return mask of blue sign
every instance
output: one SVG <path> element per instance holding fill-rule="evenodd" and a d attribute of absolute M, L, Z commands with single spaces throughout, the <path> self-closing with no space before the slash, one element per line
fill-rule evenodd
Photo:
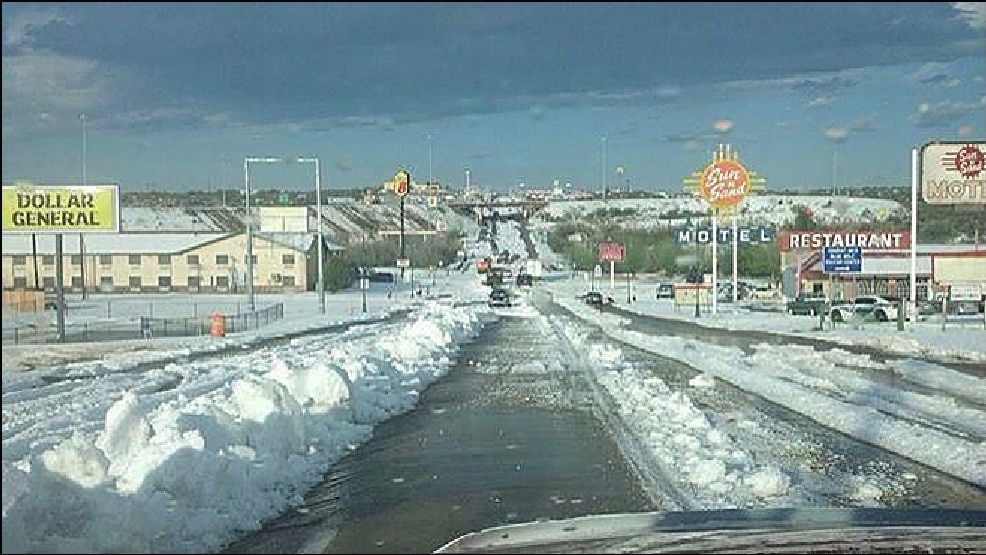
<path fill-rule="evenodd" d="M 738 243 L 745 244 L 769 243 L 775 241 L 776 231 L 774 227 L 738 227 Z M 693 243 L 697 238 L 698 244 L 710 244 L 712 239 L 712 228 L 676 228 L 673 233 L 675 240 L 678 244 L 686 244 Z M 732 226 L 717 227 L 718 242 L 721 246 L 732 244 Z"/>
<path fill-rule="evenodd" d="M 845 272 L 858 273 L 862 271 L 862 248 L 858 246 L 843 246 L 839 247 L 823 247 L 823 273 L 841 273 Z"/>

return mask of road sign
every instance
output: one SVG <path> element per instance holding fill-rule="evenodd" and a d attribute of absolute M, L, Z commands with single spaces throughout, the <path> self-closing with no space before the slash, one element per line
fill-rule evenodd
<path fill-rule="evenodd" d="M 844 246 L 840 247 L 823 247 L 823 273 L 859 273 L 862 269 L 862 248 L 857 246 Z"/>
<path fill-rule="evenodd" d="M 410 266 L 410 260 L 406 258 L 402 258 L 404 259 L 397 259 L 396 264 L 397 268 L 405 268 Z"/>
<path fill-rule="evenodd" d="M 410 179 L 410 174 L 407 170 L 399 169 L 395 176 L 395 190 L 396 194 L 402 197 L 408 194 Z"/>
<path fill-rule="evenodd" d="M 624 246 L 623 244 L 611 241 L 607 241 L 599 244 L 598 249 L 599 259 L 604 260 L 619 261 L 624 258 Z"/>

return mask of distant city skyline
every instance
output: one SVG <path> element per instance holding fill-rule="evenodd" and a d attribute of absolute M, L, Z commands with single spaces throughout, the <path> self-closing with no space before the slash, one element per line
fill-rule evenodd
<path fill-rule="evenodd" d="M 432 178 L 454 188 L 462 188 L 468 168 L 472 185 L 494 190 L 549 189 L 554 179 L 578 189 L 683 190 L 682 180 L 708 163 L 718 143 L 731 144 L 744 164 L 765 179 L 765 190 L 910 185 L 910 150 L 933 140 L 983 142 L 986 129 L 986 3 L 950 3 L 184 3 L 3 3 L 3 182 L 119 182 L 122 191 L 239 189 L 244 183 L 243 158 L 250 156 L 319 157 L 323 190 L 376 187 L 404 167 L 418 183 Z M 311 164 L 257 164 L 250 167 L 251 187 L 302 190 L 315 184 Z"/>

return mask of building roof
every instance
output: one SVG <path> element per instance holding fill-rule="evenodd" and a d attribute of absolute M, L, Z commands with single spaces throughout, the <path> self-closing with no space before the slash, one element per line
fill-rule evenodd
<path fill-rule="evenodd" d="M 79 253 L 79 235 L 84 235 L 86 255 L 179 254 L 216 241 L 243 234 L 239 233 L 92 233 L 85 234 L 72 233 L 63 235 L 63 253 L 67 255 Z M 302 252 L 308 252 L 315 239 L 315 234 L 286 232 L 284 233 L 255 233 L 256 237 L 265 239 L 281 246 Z M 4 255 L 32 254 L 32 234 L 6 233 L 2 235 Z M 38 233 L 36 237 L 37 253 L 41 255 L 55 255 L 55 235 Z M 326 240 L 326 244 L 329 250 L 345 250 L 343 247 Z"/>
<path fill-rule="evenodd" d="M 263 233 L 255 233 L 255 237 L 262 237 L 274 243 L 285 247 L 304 252 L 308 252 L 312 247 L 317 235 L 313 233 L 285 232 L 267 232 Z M 330 241 L 323 236 L 323 240 L 328 250 L 339 251 L 344 251 L 346 248 Z"/>
<path fill-rule="evenodd" d="M 79 254 L 80 236 L 84 236 L 85 254 L 172 254 L 185 252 L 205 244 L 236 235 L 235 233 L 93 233 L 83 234 L 67 233 L 63 235 L 63 254 Z M 32 234 L 2 234 L 3 254 L 32 254 Z M 36 234 L 37 254 L 55 255 L 55 234 Z"/>

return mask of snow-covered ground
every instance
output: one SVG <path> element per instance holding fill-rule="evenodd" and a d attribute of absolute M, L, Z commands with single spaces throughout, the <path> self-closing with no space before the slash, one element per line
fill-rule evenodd
<path fill-rule="evenodd" d="M 373 426 L 414 406 L 421 391 L 447 373 L 459 348 L 502 314 L 489 310 L 478 276 L 471 271 L 436 277 L 433 300 L 373 291 L 363 314 L 358 290 L 329 295 L 326 314 L 319 314 L 317 293 L 265 298 L 285 305 L 285 318 L 260 330 L 225 336 L 60 345 L 3 347 L 3 552 L 212 552 L 296 504 L 334 462 L 370 437 Z M 887 363 L 847 352 L 761 346 L 750 353 L 688 339 L 646 336 L 625 330 L 614 316 L 601 326 L 616 340 L 689 363 L 702 374 L 690 384 L 695 391 L 715 386 L 716 379 L 731 382 L 840 431 L 986 488 L 986 379 L 907 357 Z M 795 506 L 808 502 L 798 476 L 772 461 L 759 461 L 744 454 L 757 446 L 739 443 L 722 433 L 689 399 L 689 391 L 675 391 L 624 359 L 618 342 L 585 342 L 583 323 L 551 320 L 526 305 L 512 314 L 533 319 L 531 330 L 559 329 L 604 387 L 620 392 L 620 413 L 650 446 L 652 461 L 692 486 L 695 506 Z M 944 348 L 965 360 L 986 354 L 981 328 L 946 346 L 934 325 L 912 327 L 906 334 L 872 326 L 851 333 L 795 331 L 881 345 L 905 354 Z M 570 279 L 540 285 L 581 319 L 596 322 L 605 316 L 574 299 L 582 285 Z M 897 484 L 862 475 L 850 497 L 862 506 L 880 505 L 883 491 Z M 330 335 L 307 335 L 284 341 L 260 342 L 340 323 L 385 318 Z M 721 314 L 718 321 L 761 329 L 767 317 L 759 313 L 748 319 Z M 497 246 L 521 253 L 518 234 L 503 225 Z M 672 317 L 689 318 L 658 303 L 638 302 L 634 308 Z M 901 385 L 876 379 L 876 372 L 895 373 Z M 178 309 L 183 303 L 171 302 L 156 309 L 156 316 Z M 883 337 L 908 337 L 908 349 Z M 221 349 L 232 349 L 221 357 L 195 357 Z M 386 316 L 405 308 L 412 310 L 408 318 Z M 778 318 L 805 323 L 810 319 L 777 314 Z"/>

